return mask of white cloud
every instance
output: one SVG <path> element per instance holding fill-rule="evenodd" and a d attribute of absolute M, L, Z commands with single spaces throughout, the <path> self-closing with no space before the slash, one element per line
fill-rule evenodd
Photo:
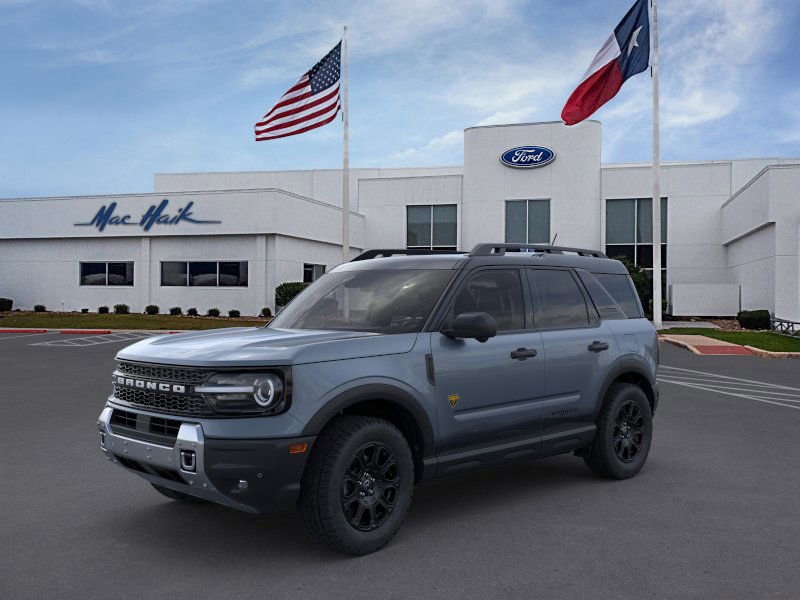
<path fill-rule="evenodd" d="M 779 19 L 773 3 L 766 0 L 708 0 L 701 2 L 690 0 L 677 0 L 666 4 L 663 13 L 664 28 L 662 49 L 664 77 L 662 87 L 664 93 L 663 106 L 663 119 L 665 127 L 688 127 L 718 120 L 733 113 L 748 94 L 746 69 L 775 49 Z"/>
<path fill-rule="evenodd" d="M 389 156 L 389 160 L 395 163 L 406 161 L 410 159 L 419 160 L 430 157 L 434 154 L 442 150 L 456 147 L 463 144 L 463 130 L 452 130 L 442 135 L 434 137 L 424 144 L 420 146 L 408 148 L 394 153 Z"/>

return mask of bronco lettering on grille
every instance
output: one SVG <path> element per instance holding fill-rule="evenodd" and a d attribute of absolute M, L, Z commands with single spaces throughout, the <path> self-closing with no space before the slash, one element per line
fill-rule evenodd
<path fill-rule="evenodd" d="M 121 376 L 116 376 L 116 383 L 121 386 L 137 388 L 147 390 L 163 392 L 169 392 L 181 394 L 186 394 L 186 385 L 176 384 L 172 384 L 155 382 L 125 377 Z"/>

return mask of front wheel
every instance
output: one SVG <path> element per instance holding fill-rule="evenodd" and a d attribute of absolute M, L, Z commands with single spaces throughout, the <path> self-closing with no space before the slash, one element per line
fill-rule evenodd
<path fill-rule="evenodd" d="M 301 492 L 298 505 L 305 526 L 311 537 L 341 552 L 354 555 L 364 555 L 380 549 L 392 539 L 402 524 L 411 503 L 414 481 L 414 467 L 410 448 L 403 434 L 392 424 L 382 419 L 360 416 L 345 416 L 337 419 L 326 427 L 315 444 L 301 483 Z"/>
<path fill-rule="evenodd" d="M 584 461 L 592 472 L 603 477 L 615 479 L 626 479 L 634 476 L 641 470 L 649 453 L 652 437 L 652 412 L 647 396 L 638 385 L 624 383 L 614 383 L 607 393 L 597 421 L 597 429 L 595 438 Z"/>

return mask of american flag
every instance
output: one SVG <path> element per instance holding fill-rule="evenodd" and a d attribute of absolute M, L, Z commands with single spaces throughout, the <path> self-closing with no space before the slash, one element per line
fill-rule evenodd
<path fill-rule="evenodd" d="M 277 103 L 255 126 L 255 140 L 260 141 L 296 135 L 325 125 L 333 120 L 340 109 L 340 86 L 341 40 L 328 54 L 307 72 L 281 97 Z"/>

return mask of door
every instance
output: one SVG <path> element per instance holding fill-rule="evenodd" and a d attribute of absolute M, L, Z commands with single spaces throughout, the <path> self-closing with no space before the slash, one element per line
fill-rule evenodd
<path fill-rule="evenodd" d="M 440 454 L 472 447 L 537 436 L 540 425 L 541 411 L 537 403 L 544 392 L 544 374 L 542 356 L 542 340 L 540 334 L 527 328 L 532 323 L 528 292 L 524 288 L 521 270 L 513 268 L 485 268 L 470 274 L 459 286 L 450 302 L 442 329 L 446 329 L 457 315 L 466 312 L 487 312 L 497 321 L 497 335 L 482 343 L 474 339 L 451 339 L 440 333 L 433 333 L 431 339 L 434 367 Z"/>
<path fill-rule="evenodd" d="M 601 322 L 596 310 L 571 270 L 561 269 L 529 268 L 527 272 L 534 304 L 536 322 L 541 332 L 544 347 L 545 391 L 547 399 L 543 407 L 542 435 L 546 442 L 547 437 L 593 424 L 597 398 L 609 365 L 617 354 L 614 334 Z"/>

